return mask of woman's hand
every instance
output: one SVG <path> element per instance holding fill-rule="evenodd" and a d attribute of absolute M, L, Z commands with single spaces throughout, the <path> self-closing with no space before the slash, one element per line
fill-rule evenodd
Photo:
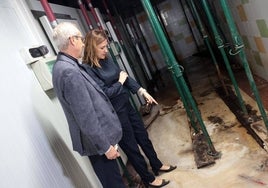
<path fill-rule="evenodd" d="M 143 95 L 147 103 L 152 104 L 153 103 L 158 104 L 156 100 L 145 90 L 145 92 L 143 92 Z"/>
<path fill-rule="evenodd" d="M 128 74 L 126 72 L 122 71 L 121 71 L 119 75 L 119 79 L 118 82 L 119 82 L 123 85 L 126 80 L 128 76 Z"/>
<path fill-rule="evenodd" d="M 143 87 L 139 88 L 138 93 L 139 94 L 143 96 L 147 103 L 152 104 L 153 103 L 158 104 L 156 100 L 143 88 L 141 88 Z"/>

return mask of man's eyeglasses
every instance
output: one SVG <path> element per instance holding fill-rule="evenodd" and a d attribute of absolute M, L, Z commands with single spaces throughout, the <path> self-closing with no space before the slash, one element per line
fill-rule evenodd
<path fill-rule="evenodd" d="M 85 42 L 85 38 L 81 36 L 75 35 L 77 36 L 72 36 L 78 39 L 79 37 L 83 43 Z"/>

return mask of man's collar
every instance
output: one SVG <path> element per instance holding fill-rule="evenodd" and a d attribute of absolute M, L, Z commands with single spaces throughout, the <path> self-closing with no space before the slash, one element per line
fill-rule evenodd
<path fill-rule="evenodd" d="M 64 52 L 59 52 L 59 54 L 63 55 L 69 58 L 78 63 L 79 63 L 77 59 L 70 55 Z"/>

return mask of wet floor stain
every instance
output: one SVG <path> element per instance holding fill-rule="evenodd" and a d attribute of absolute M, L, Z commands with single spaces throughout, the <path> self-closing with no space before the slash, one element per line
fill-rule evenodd
<path fill-rule="evenodd" d="M 203 72 L 199 71 L 193 60 L 188 64 L 193 66 L 195 71 L 194 80 L 189 75 L 189 80 L 192 85 L 192 94 L 197 105 L 213 145 L 217 151 L 221 153 L 221 157 L 215 160 L 213 164 L 198 168 L 194 155 L 191 126 L 189 124 L 189 120 L 184 108 L 176 107 L 179 97 L 175 87 L 170 87 L 156 96 L 161 107 L 159 116 L 153 121 L 151 126 L 147 130 L 160 160 L 166 163 L 179 166 L 177 169 L 169 173 L 162 174 L 158 177 L 171 180 L 170 184 L 165 188 L 188 188 L 192 187 L 201 188 L 251 188 L 264 187 L 268 182 L 268 154 L 254 139 L 245 128 L 238 120 L 234 114 L 216 92 L 211 85 L 211 79 L 215 82 L 212 78 L 211 74 L 207 76 L 200 76 L 195 74 Z M 244 93 L 242 93 L 248 108 L 254 116 L 255 120 L 259 120 L 254 102 Z M 266 131 L 257 123 L 252 127 L 261 132 Z M 207 149 L 206 145 L 201 146 L 195 150 L 203 151 Z M 203 66 L 208 62 L 202 61 Z M 202 66 L 197 60 L 198 66 Z M 204 74 L 207 74 L 207 69 Z"/>

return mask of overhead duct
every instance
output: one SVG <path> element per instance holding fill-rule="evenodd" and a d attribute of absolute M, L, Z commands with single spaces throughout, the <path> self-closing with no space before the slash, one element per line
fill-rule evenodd
<path fill-rule="evenodd" d="M 91 2 L 91 0 L 86 0 L 88 7 L 89 7 L 92 14 L 93 15 L 99 29 L 103 29 L 102 28 L 99 18 L 98 20 L 98 17 L 93 6 Z"/>
<path fill-rule="evenodd" d="M 77 1 L 80 8 L 85 19 L 90 30 L 94 29 L 93 28 L 91 21 L 87 13 L 87 11 L 84 5 L 81 0 L 79 0 Z"/>
<path fill-rule="evenodd" d="M 47 16 L 50 23 L 52 27 L 52 28 L 56 27 L 57 23 L 55 16 L 47 0 L 40 0 L 41 3 Z"/>

